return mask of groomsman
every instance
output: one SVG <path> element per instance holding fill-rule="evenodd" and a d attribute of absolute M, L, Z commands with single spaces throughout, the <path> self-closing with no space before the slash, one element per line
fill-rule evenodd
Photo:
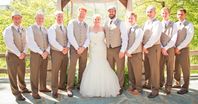
<path fill-rule="evenodd" d="M 107 54 L 107 59 L 111 67 L 115 70 L 115 64 L 117 69 L 116 72 L 119 80 L 120 88 L 121 86 L 120 94 L 122 94 L 123 87 L 124 83 L 124 76 L 125 58 L 125 54 L 127 47 L 128 36 L 127 35 L 127 30 L 124 22 L 123 22 L 119 19 L 116 16 L 116 8 L 113 6 L 111 6 L 108 8 L 109 18 L 105 24 L 104 29 L 105 34 L 106 36 Z"/>
<path fill-rule="evenodd" d="M 143 29 L 144 33 L 143 42 L 143 50 L 145 57 L 145 63 L 147 63 L 147 65 L 143 67 L 147 68 L 145 69 L 146 73 L 150 73 L 148 77 L 150 78 L 150 82 L 152 87 L 152 91 L 148 96 L 148 98 L 153 98 L 157 96 L 158 96 L 160 84 L 160 68 L 159 70 L 160 56 L 161 51 L 160 46 L 160 38 L 162 31 L 162 25 L 160 21 L 155 18 L 156 12 L 156 8 L 153 6 L 149 6 L 148 8 L 147 6 L 146 12 L 148 19 L 145 23 Z"/>
<path fill-rule="evenodd" d="M 182 8 L 178 10 L 177 13 L 178 22 L 176 22 L 177 28 L 177 38 L 175 46 L 176 62 L 176 64 L 180 65 L 182 69 L 183 74 L 184 84 L 182 86 L 181 90 L 180 90 L 176 93 L 180 94 L 184 94 L 188 93 L 189 85 L 190 70 L 190 66 L 189 51 L 189 45 L 193 37 L 194 33 L 194 27 L 192 23 L 186 20 L 186 10 Z M 176 72 L 177 73 L 178 69 Z"/>
<path fill-rule="evenodd" d="M 135 13 L 131 12 L 128 18 L 128 23 L 129 21 L 130 27 L 128 33 L 128 46 L 126 54 L 128 57 L 128 69 L 129 79 L 132 84 L 132 88 L 131 91 L 133 95 L 139 95 L 141 93 L 142 89 L 142 45 L 143 33 L 142 29 L 138 26 L 136 22 L 137 22 L 137 15 Z"/>
<path fill-rule="evenodd" d="M 82 78 L 82 75 L 85 69 L 87 61 L 87 53 L 88 49 L 87 48 L 89 44 L 88 31 L 88 26 L 86 22 L 85 23 L 85 18 L 87 13 L 87 9 L 84 7 L 80 7 L 78 12 L 78 16 L 77 19 L 74 19 L 70 21 L 67 28 L 68 34 L 68 38 L 71 45 L 70 52 L 70 65 L 68 71 L 67 88 L 67 93 L 69 97 L 72 97 L 73 95 L 72 90 L 75 78 L 76 66 L 78 60 L 79 62 L 79 71 L 78 80 L 79 86 Z"/>
<path fill-rule="evenodd" d="M 26 31 L 21 25 L 22 19 L 22 15 L 18 12 L 13 12 L 11 18 L 12 16 L 12 22 L 14 22 L 3 31 L 3 36 L 6 46 L 7 50 L 6 55 L 6 60 L 10 85 L 13 94 L 16 98 L 16 100 L 22 101 L 26 100 L 25 99 L 21 93 L 28 93 L 32 92 L 30 91 L 26 88 L 25 79 L 25 59 L 27 51 L 26 36 Z M 19 89 L 20 88 L 21 91 L 19 91 Z M 17 80 L 18 77 L 18 82 Z M 19 88 L 17 87 L 19 86 Z"/>
<path fill-rule="evenodd" d="M 46 88 L 47 67 L 48 61 L 48 56 L 50 52 L 50 47 L 48 42 L 47 29 L 43 26 L 44 22 L 44 14 L 40 11 L 38 11 L 35 16 L 35 23 L 27 29 L 27 43 L 30 50 L 30 79 L 31 83 L 32 93 L 33 98 L 38 99 L 40 99 L 41 98 L 39 94 L 38 93 L 38 85 L 40 85 L 40 91 L 43 92 L 50 92 L 50 90 Z"/>
<path fill-rule="evenodd" d="M 162 32 L 160 41 L 161 43 L 161 51 L 160 68 L 160 87 L 164 87 L 163 86 L 165 82 L 164 73 L 164 67 L 166 64 L 167 75 L 166 73 L 167 78 L 165 86 L 165 92 L 170 95 L 172 86 L 173 79 L 174 63 L 175 56 L 174 51 L 174 47 L 176 40 L 177 36 L 176 27 L 173 22 L 169 20 L 170 11 L 169 10 L 167 7 L 165 7 L 161 9 L 161 15 L 163 19 L 162 22 Z"/>
<path fill-rule="evenodd" d="M 51 46 L 51 52 L 50 50 L 52 62 L 52 76 L 51 80 L 52 96 L 55 98 L 59 97 L 58 96 L 58 88 L 62 90 L 65 90 L 66 86 L 66 73 L 68 62 L 68 58 L 69 42 L 67 37 L 67 33 L 66 28 L 63 23 L 64 23 L 64 15 L 62 11 L 56 11 L 55 14 L 55 19 L 56 19 L 54 24 L 49 28 L 48 32 L 48 36 L 49 42 Z M 59 76 L 59 72 L 60 74 L 60 79 Z M 58 80 L 59 78 L 59 82 Z"/>

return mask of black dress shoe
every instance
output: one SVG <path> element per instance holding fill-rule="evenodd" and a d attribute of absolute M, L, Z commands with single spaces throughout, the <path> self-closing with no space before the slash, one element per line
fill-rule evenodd
<path fill-rule="evenodd" d="M 120 89 L 119 91 L 119 95 L 122 95 L 123 91 L 123 89 Z"/>
<path fill-rule="evenodd" d="M 148 98 L 155 98 L 157 95 L 158 97 L 158 93 L 154 94 L 151 92 L 148 96 Z"/>
<path fill-rule="evenodd" d="M 69 97 L 73 97 L 73 92 L 71 91 L 67 91 L 68 98 Z"/>
<path fill-rule="evenodd" d="M 58 98 L 58 93 L 57 92 L 53 92 L 52 95 L 53 98 Z"/>
<path fill-rule="evenodd" d="M 188 93 L 188 90 L 186 89 L 182 89 L 178 91 L 177 90 L 177 94 L 184 94 Z"/>
<path fill-rule="evenodd" d="M 26 88 L 21 91 L 23 93 L 31 93 L 31 91 Z"/>
<path fill-rule="evenodd" d="M 20 94 L 16 96 L 16 100 L 19 101 L 25 101 L 25 98 Z"/>

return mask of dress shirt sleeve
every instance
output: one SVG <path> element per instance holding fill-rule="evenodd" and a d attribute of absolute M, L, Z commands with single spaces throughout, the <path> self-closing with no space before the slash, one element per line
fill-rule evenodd
<path fill-rule="evenodd" d="M 153 26 L 152 29 L 152 34 L 150 38 L 146 44 L 145 43 L 144 48 L 149 48 L 153 46 L 160 38 L 162 31 L 162 25 L 160 21 L 157 21 L 153 23 L 152 26 Z"/>
<path fill-rule="evenodd" d="M 135 41 L 133 45 L 129 48 L 128 53 L 130 54 L 134 52 L 140 45 L 141 43 L 142 45 L 143 33 L 142 29 L 138 28 L 140 29 L 138 29 L 135 31 L 137 39 L 136 37 L 135 40 Z"/>
<path fill-rule="evenodd" d="M 52 25 L 48 30 L 48 37 L 50 45 L 52 45 L 52 46 L 60 51 L 64 50 L 63 49 L 63 45 L 62 47 L 56 40 L 56 34 L 55 29 Z"/>
<path fill-rule="evenodd" d="M 13 34 L 12 30 L 11 32 L 11 27 L 6 28 L 3 32 L 3 36 L 5 43 L 7 49 L 19 57 L 21 53 L 20 52 L 14 43 Z"/>
<path fill-rule="evenodd" d="M 194 33 L 194 27 L 192 23 L 188 23 L 190 24 L 187 26 L 187 35 L 185 39 L 177 48 L 181 50 L 182 49 L 186 47 L 187 47 L 187 46 L 191 41 L 193 37 Z"/>
<path fill-rule="evenodd" d="M 68 39 L 71 45 L 77 50 L 79 47 L 77 42 L 74 36 L 73 29 L 73 20 L 71 20 L 68 25 L 67 28 L 67 30 L 68 34 L 67 32 L 68 38 Z"/>
<path fill-rule="evenodd" d="M 120 27 L 121 34 L 121 38 L 122 42 L 121 40 L 122 44 L 121 42 L 121 48 L 120 52 L 125 52 L 127 48 L 128 38 L 128 36 L 126 26 L 124 22 L 121 22 Z"/>

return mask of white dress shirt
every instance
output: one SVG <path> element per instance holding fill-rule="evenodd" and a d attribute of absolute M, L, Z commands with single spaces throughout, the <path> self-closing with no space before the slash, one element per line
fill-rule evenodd
<path fill-rule="evenodd" d="M 121 21 L 119 29 L 120 29 L 121 35 L 121 40 L 122 40 L 120 52 L 125 52 L 127 48 L 128 42 L 128 37 L 127 30 L 125 22 Z M 113 18 L 115 19 L 109 19 L 108 22 L 108 24 L 110 24 L 111 20 L 113 24 L 115 22 L 117 18 Z"/>
<path fill-rule="evenodd" d="M 171 39 L 167 44 L 167 45 L 163 47 L 161 44 L 161 47 L 166 49 L 167 50 L 170 48 L 174 47 L 176 42 L 177 36 L 177 28 L 175 23 L 174 23 L 172 28 L 173 30 L 172 31 L 172 35 Z M 161 30 L 165 31 L 165 25 L 168 25 L 169 23 L 169 21 L 162 21 L 162 25 L 163 29 Z"/>
<path fill-rule="evenodd" d="M 39 47 L 35 41 L 33 32 L 32 27 L 31 25 L 29 28 L 28 26 L 27 33 L 27 42 L 28 48 L 32 51 L 36 53 L 39 53 L 41 56 L 43 53 L 43 52 Z M 49 53 L 50 53 L 50 46 L 48 46 L 49 47 L 45 50 Z M 42 26 L 38 26 L 40 25 L 35 24 L 39 29 L 41 27 L 41 29 L 45 27 Z"/>
<path fill-rule="evenodd" d="M 148 41 L 143 47 L 145 48 L 149 48 L 153 46 L 156 42 L 160 40 L 161 35 L 162 31 L 162 26 L 161 22 L 157 20 L 153 21 L 147 20 L 149 21 L 145 21 L 147 22 L 145 23 L 143 31 L 145 31 L 147 29 L 151 29 L 152 33 L 152 34 Z"/>
<path fill-rule="evenodd" d="M 135 31 L 135 40 L 132 46 L 128 49 L 128 51 L 127 51 L 129 54 L 132 54 L 140 46 L 140 44 L 142 44 L 142 39 L 143 39 L 143 30 L 141 28 L 137 28 L 136 30 L 134 30 L 134 27 L 137 26 L 137 24 L 134 25 L 133 26 L 132 25 L 130 29 L 131 29 L 131 32 L 134 32 Z M 129 31 L 130 31 L 130 30 Z"/>
<path fill-rule="evenodd" d="M 60 27 L 60 26 L 64 27 L 63 24 L 59 25 L 59 24 L 55 24 L 51 26 L 48 30 L 48 37 L 50 45 L 52 45 L 52 46 L 60 51 L 62 51 L 64 47 L 58 42 L 57 43 L 56 36 L 56 31 L 55 30 L 57 25 Z M 67 44 L 68 49 L 70 46 L 69 41 Z M 66 31 L 66 30 L 65 29 L 65 31 Z"/>
<path fill-rule="evenodd" d="M 12 24 L 6 28 L 3 32 L 3 36 L 6 46 L 7 49 L 19 57 L 21 53 L 16 46 L 14 42 L 13 31 L 12 32 L 12 27 L 13 25 L 15 29 L 21 31 L 22 27 L 21 26 L 19 27 L 13 24 Z M 27 51 L 27 44 L 25 44 L 25 47 L 23 53 L 25 53 L 26 55 Z"/>
<path fill-rule="evenodd" d="M 74 30 L 73 25 L 73 21 L 77 21 L 75 19 L 71 20 L 70 20 L 67 27 L 67 30 L 68 34 L 67 32 L 68 39 L 71 45 L 77 50 L 78 50 L 79 46 L 75 38 L 74 34 L 73 30 L 74 32 L 73 28 Z M 85 41 L 83 45 L 84 48 L 87 48 L 88 47 L 90 42 L 89 35 L 88 26 L 87 28 L 87 32 L 86 36 L 87 34 L 87 39 Z M 78 20 L 77 19 L 78 24 L 80 24 L 80 21 Z M 81 23 L 85 23 L 83 22 L 81 22 Z"/>
<path fill-rule="evenodd" d="M 190 23 L 186 26 L 187 32 L 187 34 L 185 40 L 183 40 L 181 44 L 178 46 L 176 47 L 180 50 L 184 48 L 187 47 L 187 46 L 191 41 L 193 37 L 194 33 L 194 27 L 192 23 Z M 186 20 L 185 20 L 181 22 L 180 21 L 176 22 L 177 29 L 179 29 L 180 25 L 180 22 L 182 26 Z"/>

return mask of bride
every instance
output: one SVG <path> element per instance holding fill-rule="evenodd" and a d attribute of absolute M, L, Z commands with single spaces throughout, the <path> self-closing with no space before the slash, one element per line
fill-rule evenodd
<path fill-rule="evenodd" d="M 93 20 L 93 26 L 90 27 L 89 30 L 90 45 L 89 48 L 89 56 L 90 60 L 83 74 L 83 75 L 80 87 L 80 92 L 82 96 L 89 97 L 109 97 L 113 96 L 114 97 L 118 95 L 119 93 L 120 88 L 118 79 L 115 73 L 111 68 L 107 60 L 106 55 L 106 46 L 104 42 L 105 35 L 104 34 L 103 28 L 101 25 L 101 16 L 99 15 L 94 15 Z"/>

